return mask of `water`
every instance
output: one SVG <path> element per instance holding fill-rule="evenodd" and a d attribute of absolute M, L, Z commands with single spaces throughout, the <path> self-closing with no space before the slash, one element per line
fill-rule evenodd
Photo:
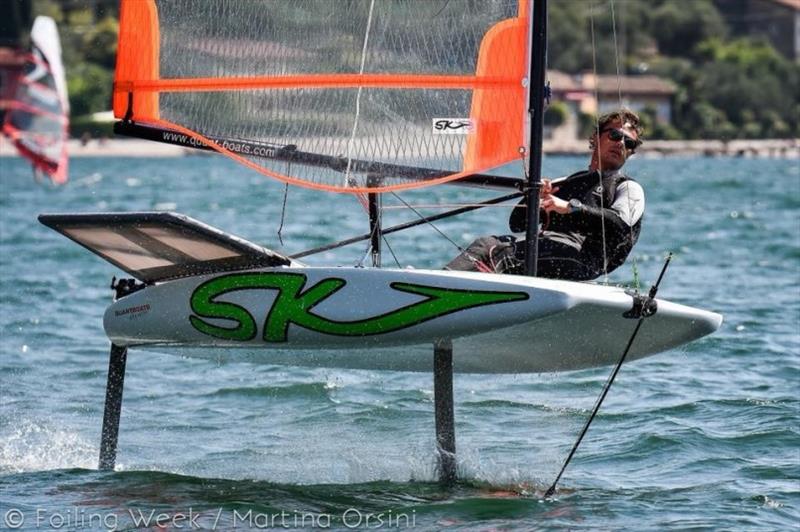
<path fill-rule="evenodd" d="M 176 159 L 75 159 L 68 187 L 35 186 L 23 161 L 0 158 L 2 339 L 0 357 L 0 518 L 25 519 L 21 529 L 52 528 L 71 529 L 151 526 L 160 512 L 169 526 L 227 529 L 270 526 L 440 530 L 565 528 L 574 529 L 796 529 L 800 516 L 800 167 L 792 160 L 700 159 L 633 160 L 628 169 L 646 188 L 649 206 L 635 257 L 643 285 L 656 279 L 666 249 L 677 253 L 659 294 L 665 298 L 723 313 L 726 321 L 717 334 L 680 349 L 626 365 L 553 500 L 540 501 L 541 493 L 557 473 L 610 368 L 557 375 L 455 376 L 455 400 L 460 484 L 450 492 L 435 484 L 432 383 L 430 375 L 226 364 L 131 351 L 128 361 L 117 472 L 96 472 L 108 354 L 100 318 L 110 299 L 109 280 L 119 271 L 35 221 L 38 212 L 176 210 L 274 249 L 294 252 L 366 231 L 366 218 L 354 199 L 292 188 L 287 199 L 282 246 L 277 235 L 284 189 L 216 156 Z M 389 243 L 400 264 L 439 268 L 457 251 L 428 226 L 389 236 Z M 482 233 L 503 233 L 507 210 L 494 208 L 437 223 L 440 230 L 463 245 Z M 469 202 L 487 196 L 471 189 L 443 187 L 402 195 L 413 204 Z M 359 244 L 310 258 L 313 264 L 355 264 L 363 258 L 365 247 Z M 583 159 L 548 158 L 544 172 L 554 176 L 582 167 Z M 610 279 L 629 283 L 634 275 L 631 261 Z M 387 225 L 413 217 L 408 211 L 388 210 Z M 384 264 L 395 263 L 387 251 Z"/>

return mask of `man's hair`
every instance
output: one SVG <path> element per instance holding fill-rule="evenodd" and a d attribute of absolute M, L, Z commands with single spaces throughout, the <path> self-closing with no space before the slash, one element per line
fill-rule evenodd
<path fill-rule="evenodd" d="M 594 151 L 596 144 L 595 134 L 604 130 L 615 120 L 619 120 L 623 125 L 628 124 L 630 128 L 636 132 L 641 142 L 643 134 L 643 127 L 640 118 L 635 112 L 628 108 L 623 107 L 617 110 L 601 115 L 597 120 L 597 127 L 592 132 L 590 139 L 590 149 Z"/>

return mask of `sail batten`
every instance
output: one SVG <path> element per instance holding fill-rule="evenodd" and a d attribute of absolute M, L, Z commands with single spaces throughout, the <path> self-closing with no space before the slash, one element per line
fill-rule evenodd
<path fill-rule="evenodd" d="M 418 89 L 434 88 L 439 89 L 471 89 L 501 87 L 513 88 L 519 85 L 519 78 L 480 76 L 443 76 L 408 74 L 340 74 L 332 75 L 279 76 L 199 78 L 185 78 L 150 80 L 119 80 L 115 83 L 114 92 L 142 91 L 147 92 L 204 92 L 238 90 L 296 88 L 294 89 L 315 88 L 339 88 L 376 87 Z"/>
<path fill-rule="evenodd" d="M 114 88 L 115 117 L 174 131 L 272 178 L 292 184 L 337 192 L 382 192 L 448 182 L 510 166 L 525 152 L 526 135 L 522 126 L 526 110 L 529 16 L 517 0 L 431 0 L 424 2 L 398 2 L 394 0 L 300 1 L 122 0 L 118 59 Z M 308 163 L 313 157 L 291 162 L 247 150 L 263 144 L 296 146 L 296 150 L 335 163 L 321 166 Z M 431 168 L 425 179 L 411 178 L 405 173 L 374 175 L 374 168 Z M 242 139 L 239 147 L 218 139 Z M 360 162 L 339 168 L 337 160 Z M 519 178 L 521 171 L 504 177 Z"/>

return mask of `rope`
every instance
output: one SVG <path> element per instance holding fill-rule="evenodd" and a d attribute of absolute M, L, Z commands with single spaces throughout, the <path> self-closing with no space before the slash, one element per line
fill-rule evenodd
<path fill-rule="evenodd" d="M 454 240 L 449 237 L 418 211 L 404 200 L 396 193 L 392 191 L 392 195 L 400 201 L 415 214 L 422 220 L 429 225 L 441 236 L 454 246 L 460 252 L 464 252 L 464 249 L 459 246 Z"/>
<path fill-rule="evenodd" d="M 389 243 L 387 238 L 386 237 L 382 235 L 382 239 L 387 248 L 392 256 L 398 268 L 398 269 L 402 269 L 402 267 L 398 259 Z"/>
<path fill-rule="evenodd" d="M 277 231 L 277 235 L 280 243 L 283 248 L 284 244 L 282 237 L 282 230 L 284 226 L 289 186 L 286 182 L 285 186 L 282 207 L 281 212 L 280 223 Z M 291 175 L 291 162 L 289 161 L 286 165 L 286 171 L 287 175 Z"/>
<path fill-rule="evenodd" d="M 596 44 L 594 21 L 594 4 L 590 10 L 590 26 L 592 46 L 592 59 L 593 73 L 595 81 L 594 93 L 597 104 L 598 119 L 599 118 L 600 106 L 599 85 L 597 81 Z M 601 212 L 604 208 L 604 194 L 602 161 L 599 155 L 600 133 L 600 129 L 599 120 L 596 120 L 595 129 L 596 134 L 595 136 L 596 140 L 594 149 L 593 158 L 597 153 L 597 158 L 599 174 L 599 185 L 601 190 L 600 199 L 600 206 Z M 607 256 L 607 246 L 605 224 L 605 219 L 601 215 L 601 227 L 603 258 L 603 283 L 608 285 Z"/>
<path fill-rule="evenodd" d="M 363 268 L 367 257 L 371 254 L 372 246 L 371 247 L 371 242 L 369 242 L 362 257 L 356 262 L 355 267 L 359 268 Z"/>
<path fill-rule="evenodd" d="M 610 0 L 610 7 L 612 22 L 612 30 L 615 54 L 615 62 L 617 79 L 618 97 L 620 108 L 622 107 L 622 99 L 621 80 L 619 58 L 619 49 L 617 37 L 616 19 L 615 17 L 614 0 Z"/>
<path fill-rule="evenodd" d="M 617 36 L 617 27 L 615 13 L 615 1 L 611 0 L 610 6 L 612 21 L 612 30 L 615 54 L 615 62 L 617 79 L 618 97 L 619 108 L 623 108 L 622 93 L 619 55 L 619 48 Z M 634 278 L 634 287 L 637 294 L 640 290 L 640 283 L 637 260 L 635 254 L 632 263 L 632 270 Z M 629 240 L 633 245 L 634 235 L 634 230 L 632 224 L 629 233 Z M 628 194 L 628 208 L 630 213 L 634 212 L 630 196 Z M 627 151 L 624 152 L 627 158 Z"/>
<path fill-rule="evenodd" d="M 285 217 L 286 209 L 288 194 L 288 183 L 286 183 L 284 192 L 282 208 L 281 212 L 280 223 L 277 231 L 277 235 L 281 246 L 285 246 L 282 238 L 282 230 L 284 226 Z"/>
<path fill-rule="evenodd" d="M 373 228 L 369 236 L 370 241 L 368 244 L 365 252 L 361 259 L 357 262 L 356 267 L 363 267 L 365 261 L 367 257 L 371 254 L 372 248 L 371 240 L 377 230 L 378 226 L 376 224 Z M 387 239 L 382 233 L 381 235 L 381 239 L 388 249 L 394 260 L 398 268 L 399 269 L 403 269 L 397 257 Z"/>
<path fill-rule="evenodd" d="M 645 319 L 655 313 L 655 309 L 649 313 L 642 311 L 638 318 L 636 326 L 620 358 L 611 374 L 609 376 L 601 392 L 596 401 L 591 414 L 584 426 L 554 481 L 545 493 L 544 498 L 550 498 L 555 492 L 557 484 L 571 461 L 598 412 L 625 360 L 632 346 Z M 654 302 L 659 286 L 669 265 L 672 258 L 671 252 L 666 259 L 656 283 L 651 288 L 643 306 L 644 309 L 647 301 Z"/>
<path fill-rule="evenodd" d="M 504 202 L 521 198 L 523 194 L 520 191 L 510 194 L 490 199 L 471 207 L 464 207 L 447 211 L 443 213 L 427 216 L 419 220 L 410 221 L 395 225 L 382 230 L 382 235 L 386 235 L 410 228 L 419 226 L 431 221 L 436 221 L 458 215 L 475 210 L 483 206 L 493 205 Z M 370 238 L 371 234 L 368 233 L 352 237 L 290 255 L 291 259 L 298 259 L 365 240 Z"/>
<path fill-rule="evenodd" d="M 363 87 L 359 86 L 357 92 L 354 120 L 353 126 L 347 148 L 347 166 L 345 172 L 345 182 L 347 186 L 357 183 L 351 174 L 352 156 L 353 143 L 354 143 L 360 116 L 360 103 Z M 373 15 L 375 0 L 371 0 L 370 5 L 362 50 L 359 74 L 363 75 L 365 70 L 366 56 Z M 358 198 L 363 208 L 368 209 L 367 199 L 364 194 L 357 194 Z"/>
<path fill-rule="evenodd" d="M 612 33 L 614 46 L 618 99 L 618 108 L 623 109 L 622 90 L 622 83 L 620 67 L 620 57 L 615 9 L 615 0 L 609 0 L 612 23 Z M 595 77 L 595 97 L 599 113 L 601 105 L 597 80 L 596 47 L 594 24 L 594 5 L 590 11 L 590 19 L 592 43 L 592 51 L 593 73 Z M 601 217 L 601 226 L 603 245 L 603 283 L 608 285 L 607 254 L 607 245 L 605 225 L 605 220 Z M 634 286 L 637 293 L 640 289 L 640 283 L 637 260 L 634 255 L 632 265 L 634 280 Z M 602 161 L 598 158 L 598 168 L 600 172 L 600 186 L 603 191 L 603 176 Z M 629 228 L 629 240 L 633 244 L 634 236 L 634 229 L 632 224 Z M 600 142 L 599 120 L 596 124 L 596 135 L 598 144 Z M 633 213 L 633 205 L 628 194 L 628 212 Z M 604 209 L 604 196 L 601 192 L 600 207 Z M 627 158 L 627 149 L 623 153 Z"/>
<path fill-rule="evenodd" d="M 432 209 L 441 208 L 445 208 L 476 207 L 483 207 L 506 208 L 509 206 L 503 205 L 488 205 L 481 203 L 439 203 L 435 204 L 417 204 L 409 205 L 418 209 L 427 208 Z M 404 210 L 409 208 L 409 206 L 403 205 L 391 205 L 382 207 L 383 210 L 397 210 L 402 209 Z"/>

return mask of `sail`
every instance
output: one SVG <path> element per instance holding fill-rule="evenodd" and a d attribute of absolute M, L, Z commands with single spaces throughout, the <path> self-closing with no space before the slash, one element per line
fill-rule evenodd
<path fill-rule="evenodd" d="M 293 184 L 338 192 L 379 192 L 430 185 L 491 171 L 509 163 L 521 176 L 528 134 L 526 125 L 530 6 L 527 0 L 430 0 L 409 3 L 395 0 L 227 0 L 122 0 L 114 98 L 114 115 L 123 121 L 120 131 L 168 142 L 213 149 L 270 177 Z"/>
<path fill-rule="evenodd" d="M 31 51 L 15 51 L 17 68 L 8 70 L 8 95 L 1 101 L 4 112 L 2 131 L 13 142 L 20 153 L 31 161 L 35 169 L 42 172 L 57 184 L 67 181 L 68 161 L 66 143 L 68 135 L 68 120 L 69 106 L 59 38 L 55 23 L 52 18 L 40 16 L 35 19 L 31 34 Z"/>

